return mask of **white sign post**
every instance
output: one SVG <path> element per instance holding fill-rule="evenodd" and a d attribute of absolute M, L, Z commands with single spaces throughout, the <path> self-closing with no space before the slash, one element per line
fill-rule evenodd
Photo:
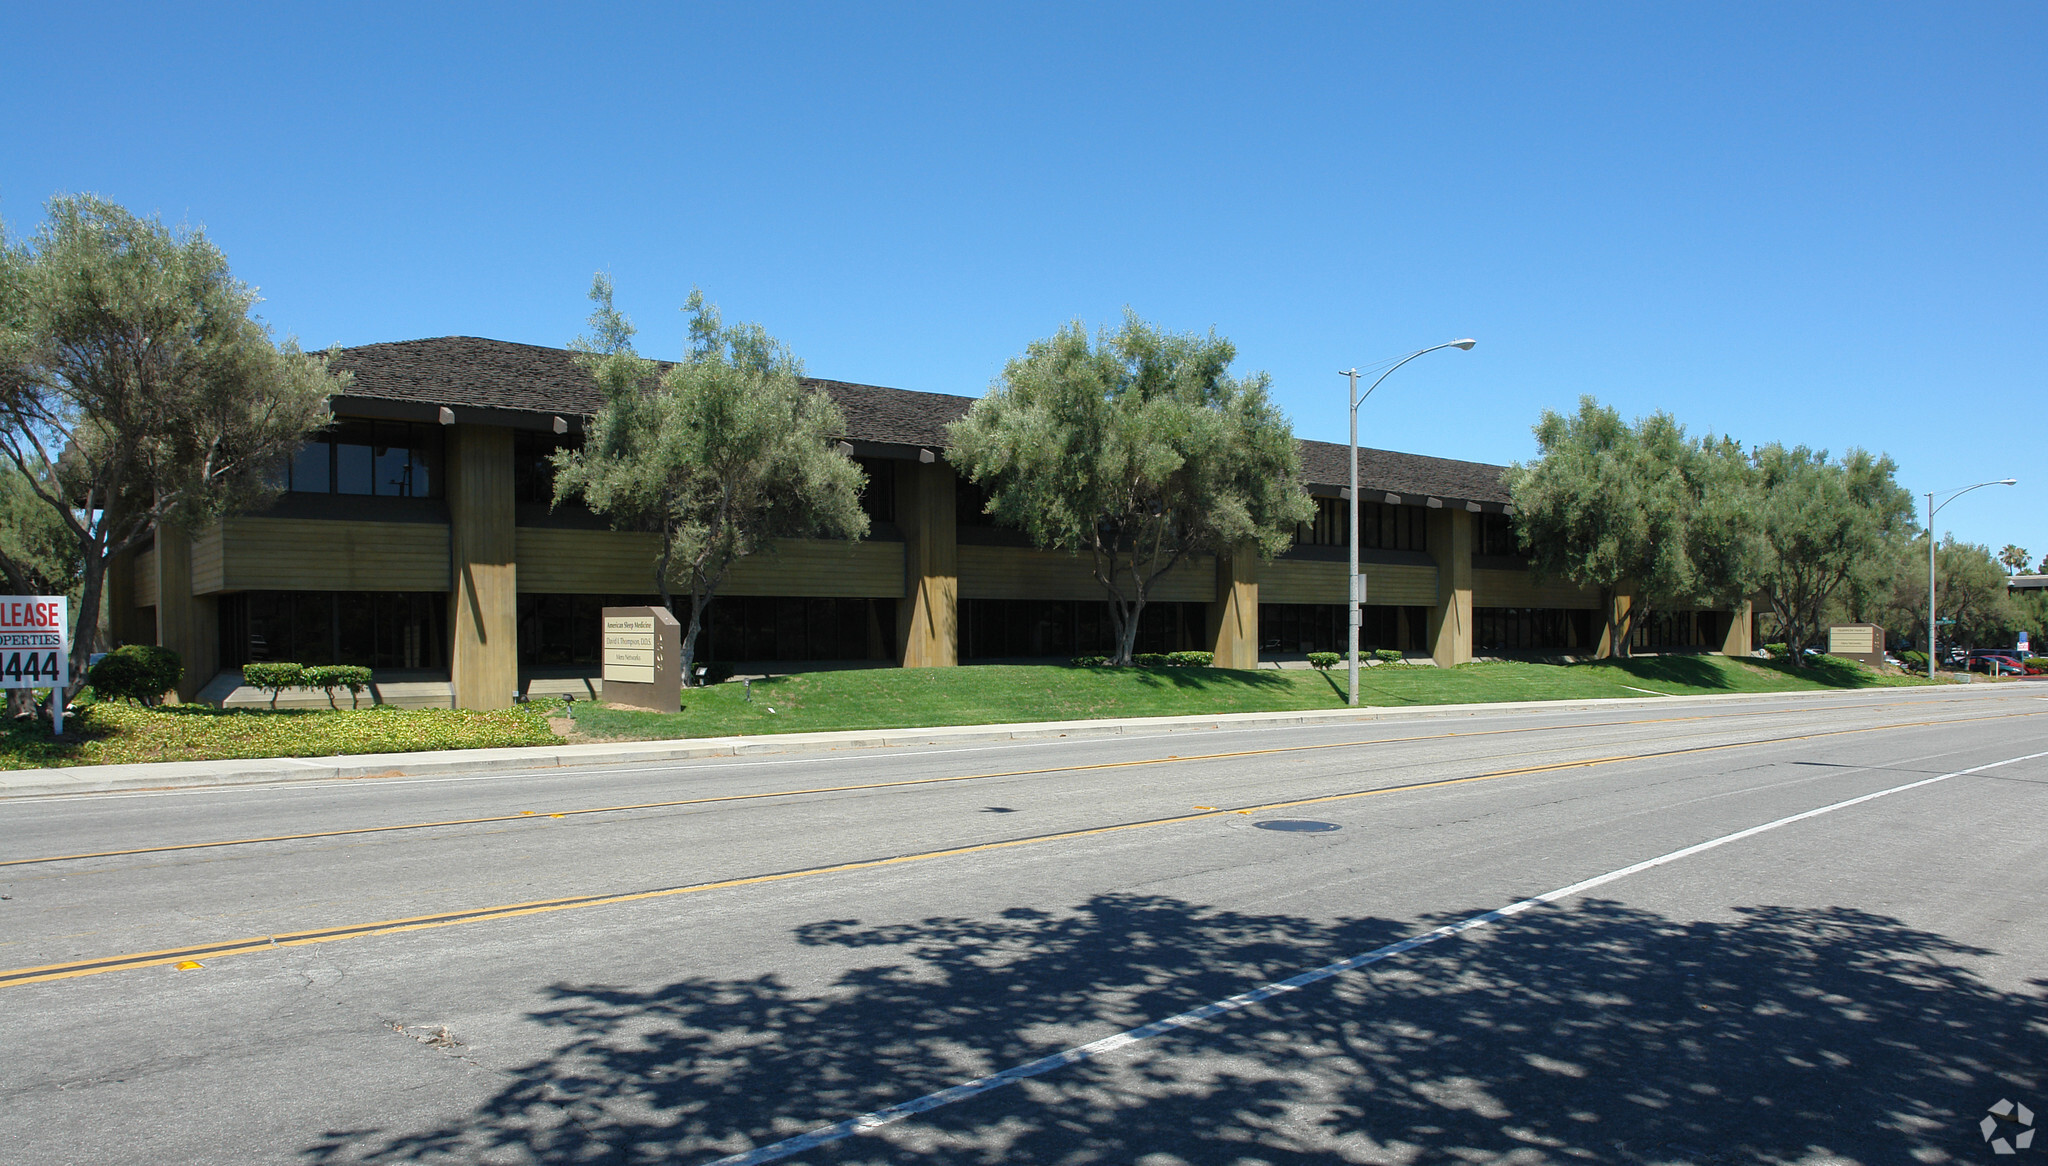
<path fill-rule="evenodd" d="M 55 733 L 62 734 L 70 646 L 66 596 L 0 596 L 0 689 L 53 687 L 53 712 Z"/>

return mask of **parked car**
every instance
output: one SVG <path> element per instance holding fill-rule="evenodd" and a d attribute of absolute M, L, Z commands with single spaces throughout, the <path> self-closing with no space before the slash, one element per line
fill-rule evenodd
<path fill-rule="evenodd" d="M 2025 668 L 2017 657 L 2008 654 L 1983 652 L 1985 653 L 1973 653 L 1969 661 L 1968 670 L 1996 676 L 2016 675 L 2025 675 Z"/>

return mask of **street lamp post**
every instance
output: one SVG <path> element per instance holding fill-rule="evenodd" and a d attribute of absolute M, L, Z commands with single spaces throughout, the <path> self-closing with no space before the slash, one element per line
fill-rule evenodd
<path fill-rule="evenodd" d="M 1929 541 L 1929 579 L 1928 678 L 1934 680 L 1936 668 L 1937 625 L 1935 535 L 1934 518 L 1938 511 L 1963 494 L 1982 487 L 1994 485 L 2011 486 L 2016 485 L 2016 479 L 2009 478 L 1978 483 L 1946 492 L 1942 502 L 1938 507 L 1934 501 L 1937 492 L 1926 492 L 1928 511 L 1927 530 Z"/>
<path fill-rule="evenodd" d="M 1436 345 L 1412 352 L 1389 367 L 1360 395 L 1357 390 L 1359 375 L 1357 368 L 1340 371 L 1350 379 L 1348 391 L 1350 435 L 1349 466 L 1350 470 L 1348 543 L 1349 549 L 1348 599 L 1347 603 L 1349 664 L 1348 705 L 1358 706 L 1359 670 L 1359 645 L 1362 614 L 1361 609 L 1366 597 L 1364 584 L 1359 568 L 1358 412 L 1360 405 L 1391 373 L 1419 356 L 1442 349 L 1454 347 L 1469 351 L 1477 341 L 1467 338 Z"/>

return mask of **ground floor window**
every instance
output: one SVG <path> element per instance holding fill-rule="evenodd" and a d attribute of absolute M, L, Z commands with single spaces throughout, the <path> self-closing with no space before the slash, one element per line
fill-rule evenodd
<path fill-rule="evenodd" d="M 1724 640 L 1730 616 L 1726 613 L 1710 611 L 1684 610 L 1667 611 L 1652 609 L 1646 617 L 1636 622 L 1630 637 L 1631 650 L 1707 648 L 1719 648 Z"/>
<path fill-rule="evenodd" d="M 715 598 L 711 604 L 697 657 L 705 662 L 867 660 L 890 660 L 895 656 L 896 601 L 872 599 L 736 596 Z M 687 600 L 682 600 L 678 618 L 688 622 Z"/>
<path fill-rule="evenodd" d="M 1596 613 L 1590 610 L 1542 608 L 1475 608 L 1473 614 L 1473 649 L 1476 654 L 1515 652 L 1593 653 L 1599 641 Z"/>
<path fill-rule="evenodd" d="M 963 659 L 1017 657 L 1064 657 L 1111 654 L 1114 650 L 1114 625 L 1107 601 L 1055 601 L 970 599 L 959 601 L 960 654 Z M 1141 609 L 1135 651 L 1148 653 L 1204 649 L 1206 604 L 1156 601 Z"/>
<path fill-rule="evenodd" d="M 895 600 L 796 597 L 722 596 L 711 601 L 696 646 L 695 660 L 705 663 L 723 662 L 893 659 L 895 651 Z M 659 606 L 659 596 L 556 594 L 529 594 L 520 596 L 518 641 L 521 668 L 596 667 L 601 665 L 601 620 L 604 607 Z M 672 610 L 687 629 L 690 599 L 677 596 Z"/>
<path fill-rule="evenodd" d="M 658 606 L 661 600 L 656 595 L 550 594 L 520 594 L 517 607 L 517 636 L 519 664 L 522 669 L 585 666 L 597 667 L 601 662 L 602 611 L 603 607 Z"/>
<path fill-rule="evenodd" d="M 231 669 L 250 662 L 284 661 L 311 665 L 348 664 L 374 668 L 443 670 L 447 667 L 446 592 L 400 592 L 251 591 L 222 596 L 219 607 L 221 665 Z"/>
<path fill-rule="evenodd" d="M 1262 652 L 1286 654 L 1348 650 L 1348 628 L 1345 604 L 1259 604 L 1260 647 Z M 1363 651 L 1384 648 L 1406 652 L 1426 650 L 1428 607 L 1365 605 L 1361 612 L 1360 644 Z"/>

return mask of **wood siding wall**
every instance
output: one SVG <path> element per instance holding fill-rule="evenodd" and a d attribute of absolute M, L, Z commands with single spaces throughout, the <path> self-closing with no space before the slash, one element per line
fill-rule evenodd
<path fill-rule="evenodd" d="M 132 561 L 131 583 L 134 607 L 153 607 L 158 604 L 157 561 L 157 552 L 153 548 L 135 555 Z"/>
<path fill-rule="evenodd" d="M 1601 607 L 1598 592 L 1561 580 L 1539 583 L 1532 572 L 1525 570 L 1474 569 L 1473 605 L 1482 608 L 1548 608 L 1589 610 Z"/>
<path fill-rule="evenodd" d="M 770 595 L 853 598 L 901 598 L 904 593 L 903 543 L 883 541 L 783 540 L 772 553 L 751 556 L 737 564 L 719 593 L 729 595 Z M 653 565 L 660 546 L 656 535 L 641 533 L 532 527 L 517 530 L 520 591 L 529 593 L 648 594 L 654 593 Z"/>
<path fill-rule="evenodd" d="M 1029 548 L 963 545 L 958 548 L 960 595 L 963 599 L 1101 600 L 1106 596 L 1103 587 L 1094 579 L 1089 557 Z M 1157 584 L 1147 601 L 1214 602 L 1218 594 L 1214 556 L 1201 556 L 1183 563 Z"/>
<path fill-rule="evenodd" d="M 190 539 L 191 589 L 194 595 L 216 594 L 224 589 L 225 555 L 225 541 L 222 521 L 217 520 L 192 534 Z"/>
<path fill-rule="evenodd" d="M 1258 566 L 1259 602 L 1269 604 L 1342 604 L 1347 601 L 1346 562 L 1280 559 Z M 1367 577 L 1367 604 L 1373 606 L 1423 606 L 1437 603 L 1437 569 L 1433 567 L 1385 564 L 1362 564 L 1361 569 Z"/>
<path fill-rule="evenodd" d="M 436 591 L 449 590 L 449 527 L 440 524 L 297 520 L 253 517 L 227 518 L 193 542 L 193 589 L 196 594 L 246 590 Z"/>

